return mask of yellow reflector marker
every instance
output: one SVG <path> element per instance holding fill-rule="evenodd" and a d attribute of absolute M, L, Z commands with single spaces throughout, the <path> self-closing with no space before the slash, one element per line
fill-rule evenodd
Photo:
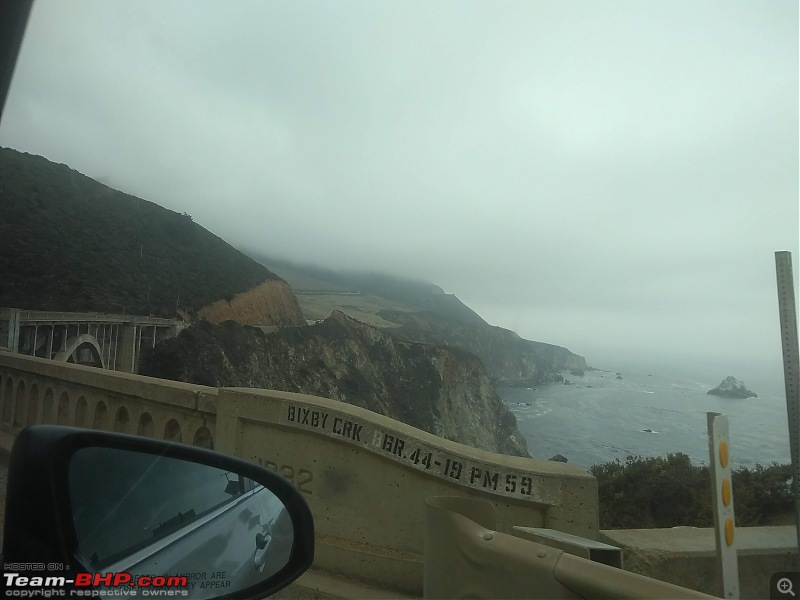
<path fill-rule="evenodd" d="M 725 524 L 725 536 L 727 546 L 732 546 L 734 537 L 734 526 L 733 519 L 727 517 Z"/>
<path fill-rule="evenodd" d="M 724 440 L 722 440 L 719 445 L 719 455 L 720 463 L 723 468 L 727 468 L 728 464 L 728 451 L 727 442 Z"/>
<path fill-rule="evenodd" d="M 725 507 L 730 506 L 731 496 L 731 485 L 729 479 L 724 479 L 722 486 L 722 500 Z"/>

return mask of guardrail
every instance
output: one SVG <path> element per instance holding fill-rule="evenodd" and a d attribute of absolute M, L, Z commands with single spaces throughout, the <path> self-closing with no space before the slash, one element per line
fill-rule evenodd
<path fill-rule="evenodd" d="M 699 592 L 639 575 L 566 552 L 562 549 L 513 536 L 499 531 L 494 507 L 489 503 L 474 499 L 435 497 L 427 501 L 427 526 L 425 548 L 424 598 L 498 598 L 563 599 L 589 598 L 642 599 L 714 598 Z"/>

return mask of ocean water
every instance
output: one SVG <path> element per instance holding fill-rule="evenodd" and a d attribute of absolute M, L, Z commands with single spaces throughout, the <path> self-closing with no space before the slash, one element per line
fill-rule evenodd
<path fill-rule="evenodd" d="M 622 372 L 623 379 L 617 380 L 615 372 L 587 371 L 583 377 L 563 374 L 576 385 L 551 384 L 533 389 L 502 387 L 497 391 L 516 417 L 520 431 L 525 435 L 531 456 L 547 459 L 558 453 L 568 458 L 569 463 L 588 469 L 591 465 L 618 459 L 623 460 L 629 455 L 664 456 L 672 451 L 688 454 L 695 464 L 709 464 L 706 412 L 717 412 L 729 416 L 731 460 L 734 467 L 790 461 L 785 398 L 748 386 L 759 394 L 759 398 L 739 399 L 721 398 L 706 394 L 720 382 L 695 381 L 646 373 Z"/>

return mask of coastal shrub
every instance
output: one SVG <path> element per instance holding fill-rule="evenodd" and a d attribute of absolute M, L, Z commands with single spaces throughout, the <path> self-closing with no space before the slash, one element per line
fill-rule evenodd
<path fill-rule="evenodd" d="M 690 458 L 684 453 L 672 453 L 664 457 L 629 456 L 624 462 L 617 460 L 592 466 L 590 472 L 597 477 L 601 529 L 652 528 L 682 526 L 711 527 L 713 520 L 710 477 L 707 466 L 692 465 Z M 743 467 L 734 470 L 732 483 L 736 521 L 739 526 L 756 526 L 768 524 L 793 510 L 790 466 L 774 463 L 768 467 L 757 465 L 751 469 Z"/>

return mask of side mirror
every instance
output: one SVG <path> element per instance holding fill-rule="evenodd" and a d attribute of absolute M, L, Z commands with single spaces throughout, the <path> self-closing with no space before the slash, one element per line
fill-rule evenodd
<path fill-rule="evenodd" d="M 313 561 L 314 532 L 312 515 L 301 494 L 279 475 L 250 463 L 198 448 L 130 436 L 55 426 L 36 426 L 22 431 L 15 441 L 10 459 L 3 544 L 4 582 L 6 589 L 67 588 L 104 593 L 102 588 L 141 589 L 137 595 L 166 595 L 193 598 L 262 598 L 288 585 L 307 569 Z"/>

